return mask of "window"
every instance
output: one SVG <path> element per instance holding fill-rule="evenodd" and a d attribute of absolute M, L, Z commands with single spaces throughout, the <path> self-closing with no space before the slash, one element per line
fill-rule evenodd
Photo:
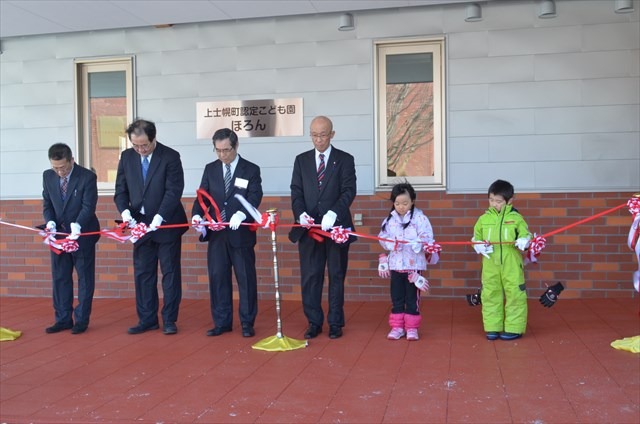
<path fill-rule="evenodd" d="M 120 152 L 128 147 L 127 139 L 125 131 L 127 126 L 133 119 L 133 57 L 91 60 L 76 60 L 77 99 L 76 104 L 78 142 L 76 160 L 82 165 L 93 170 L 97 175 L 99 193 L 113 193 Z"/>
<path fill-rule="evenodd" d="M 378 184 L 380 188 L 389 187 L 399 182 L 406 180 L 417 188 L 445 188 L 445 157 L 444 142 L 445 138 L 444 101 L 444 38 L 434 39 L 376 43 L 376 70 L 377 128 L 378 164 L 377 168 Z"/>

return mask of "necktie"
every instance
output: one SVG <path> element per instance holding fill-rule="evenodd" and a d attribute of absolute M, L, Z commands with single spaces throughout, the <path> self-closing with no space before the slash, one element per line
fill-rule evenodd
<path fill-rule="evenodd" d="M 325 169 L 324 154 L 319 154 L 320 161 L 317 172 L 318 184 L 318 188 L 321 188 L 323 177 L 324 179 Z"/>
<path fill-rule="evenodd" d="M 142 170 L 143 182 L 146 182 L 147 173 L 149 168 L 149 160 L 147 156 L 145 156 L 144 158 L 143 156 L 142 166 Z"/>
<path fill-rule="evenodd" d="M 224 187 L 225 185 L 225 194 L 228 194 L 230 189 L 231 181 L 231 169 L 230 164 L 225 164 Z M 224 222 L 226 222 L 226 213 L 224 208 L 222 208 L 221 213 L 221 217 Z"/>
<path fill-rule="evenodd" d="M 231 182 L 231 169 L 230 164 L 227 164 L 225 165 L 226 169 L 224 179 L 225 189 L 225 193 L 228 194 L 230 188 Z"/>
<path fill-rule="evenodd" d="M 60 187 L 61 191 L 61 195 L 63 202 L 66 198 L 68 185 L 68 176 L 63 178 L 62 177 L 62 182 Z"/>

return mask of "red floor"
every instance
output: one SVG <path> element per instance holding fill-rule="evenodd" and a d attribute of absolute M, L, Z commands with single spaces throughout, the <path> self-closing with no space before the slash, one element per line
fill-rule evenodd
<path fill-rule="evenodd" d="M 561 300 L 551 309 L 544 308 L 535 300 L 530 300 L 529 329 L 524 338 L 511 342 L 486 340 L 482 331 L 480 309 L 469 307 L 464 300 L 423 300 L 421 341 L 386 341 L 388 304 L 384 302 L 362 302 L 346 304 L 347 324 L 342 339 L 330 340 L 326 330 L 306 348 L 285 352 L 266 352 L 252 349 L 251 345 L 276 333 L 275 302 L 262 301 L 254 339 L 242 338 L 239 330 L 214 338 L 204 336 L 211 324 L 207 300 L 183 300 L 177 336 L 165 336 L 159 331 L 129 336 L 125 329 L 136 323 L 133 299 L 96 299 L 90 329 L 83 335 L 45 334 L 43 329 L 52 323 L 51 299 L 0 297 L 0 326 L 24 332 L 19 340 L 0 343 L 0 422 L 5 423 L 139 423 L 313 423 L 318 422 L 393 423 L 640 423 L 640 355 L 610 348 L 611 341 L 640 334 L 638 299 Z M 306 325 L 299 301 L 282 304 L 284 335 L 301 340 Z"/>

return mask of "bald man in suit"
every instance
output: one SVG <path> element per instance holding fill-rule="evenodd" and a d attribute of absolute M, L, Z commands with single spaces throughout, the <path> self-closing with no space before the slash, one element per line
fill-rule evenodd
<path fill-rule="evenodd" d="M 315 148 L 298 155 L 295 160 L 291 183 L 291 197 L 293 214 L 300 225 L 321 224 L 323 230 L 328 231 L 335 226 L 354 229 L 350 207 L 356 195 L 356 176 L 353 156 L 332 146 L 331 141 L 335 134 L 331 120 L 324 116 L 318 116 L 311 121 L 310 134 Z M 330 239 L 319 242 L 310 237 L 305 227 L 293 227 L 289 234 L 290 241 L 298 244 L 301 279 L 301 290 L 304 312 L 309 324 L 304 336 L 308 339 L 317 337 L 322 331 L 324 313 L 321 305 L 325 267 L 327 267 L 329 280 L 328 298 L 329 304 L 327 319 L 329 326 L 329 337 L 335 339 L 342 336 L 342 329 L 345 325 L 344 312 L 344 282 L 347 270 L 350 239 L 347 243 L 339 244 Z"/>
<path fill-rule="evenodd" d="M 72 238 L 77 237 L 78 250 L 70 253 L 51 253 L 53 288 L 53 303 L 55 314 L 55 324 L 45 329 L 46 333 L 57 333 L 64 330 L 71 329 L 72 334 L 80 334 L 86 331 L 89 324 L 95 285 L 95 247 L 100 235 L 76 236 L 82 232 L 95 232 L 100 230 L 99 222 L 95 212 L 98 198 L 97 189 L 97 177 L 93 172 L 76 164 L 69 146 L 61 142 L 51 146 L 48 152 L 51 168 L 43 172 L 43 214 L 48 231 L 70 233 Z M 73 270 L 75 266 L 78 278 L 78 306 L 73 309 Z M 60 234 L 57 238 L 65 237 Z"/>
<path fill-rule="evenodd" d="M 184 227 L 157 230 L 160 225 L 187 223 L 185 210 L 181 202 L 184 186 L 184 176 L 180 156 L 178 152 L 157 141 L 155 123 L 144 120 L 136 120 L 125 130 L 133 147 L 122 152 L 117 172 L 114 201 L 124 221 L 131 226 L 138 222 L 148 224 L 150 231 L 134 244 L 133 257 L 137 315 L 138 324 L 128 329 L 128 334 L 138 334 L 159 328 L 158 316 L 159 300 L 157 285 L 158 279 L 158 262 L 162 272 L 163 306 L 161 313 L 163 322 L 163 333 L 168 335 L 177 333 L 177 322 L 182 293 L 181 278 L 181 238 L 188 228 Z"/>

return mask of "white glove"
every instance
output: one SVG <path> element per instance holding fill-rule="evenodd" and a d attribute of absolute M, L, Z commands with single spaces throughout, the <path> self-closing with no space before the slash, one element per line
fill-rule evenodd
<path fill-rule="evenodd" d="M 206 236 L 206 229 L 203 224 L 201 224 L 202 220 L 201 216 L 196 214 L 192 217 L 191 221 L 192 225 L 193 228 L 204 237 Z"/>
<path fill-rule="evenodd" d="M 379 259 L 378 272 L 380 277 L 383 278 L 388 278 L 390 277 L 390 273 L 388 263 L 388 256 L 383 253 L 379 255 Z"/>
<path fill-rule="evenodd" d="M 122 219 L 124 223 L 126 223 L 130 228 L 134 227 L 138 223 L 133 219 L 129 209 L 125 209 L 121 214 Z"/>
<path fill-rule="evenodd" d="M 56 225 L 55 221 L 48 221 L 45 228 L 46 228 L 46 231 L 51 232 L 56 232 Z"/>
<path fill-rule="evenodd" d="M 163 220 L 162 216 L 161 216 L 158 214 L 156 214 L 153 219 L 149 226 L 149 231 L 156 231 L 161 224 L 162 224 Z"/>
<path fill-rule="evenodd" d="M 300 225 L 306 228 L 310 228 L 314 223 L 314 219 L 311 217 L 305 212 L 303 212 L 299 217 L 299 221 Z"/>
<path fill-rule="evenodd" d="M 75 222 L 72 222 L 71 224 L 70 222 L 71 234 L 67 237 L 72 240 L 76 240 L 79 238 L 81 231 L 81 225 Z"/>
<path fill-rule="evenodd" d="M 429 283 L 427 279 L 421 275 L 416 272 L 411 272 L 408 277 L 409 281 L 413 283 L 420 291 L 427 291 L 429 288 Z"/>
<path fill-rule="evenodd" d="M 237 211 L 231 218 L 229 221 L 229 227 L 233 230 L 237 230 L 240 226 L 241 223 L 246 219 L 246 215 L 241 211 Z"/>
<path fill-rule="evenodd" d="M 487 258 L 489 258 L 489 254 L 493 253 L 493 246 L 487 243 L 488 244 L 482 243 L 476 243 L 472 245 L 477 254 L 480 254 Z"/>
<path fill-rule="evenodd" d="M 321 227 L 323 231 L 327 231 L 331 229 L 334 225 L 337 217 L 337 214 L 330 210 L 326 212 L 322 219 L 321 226 Z"/>
<path fill-rule="evenodd" d="M 524 237 L 522 238 L 518 238 L 515 243 L 516 246 L 519 250 L 524 251 L 529 247 L 530 243 L 530 239 L 528 237 Z"/>
<path fill-rule="evenodd" d="M 415 240 L 413 241 L 412 241 L 408 244 L 414 252 L 414 253 L 418 254 L 419 253 L 423 250 L 423 245 L 421 241 L 419 240 Z"/>

